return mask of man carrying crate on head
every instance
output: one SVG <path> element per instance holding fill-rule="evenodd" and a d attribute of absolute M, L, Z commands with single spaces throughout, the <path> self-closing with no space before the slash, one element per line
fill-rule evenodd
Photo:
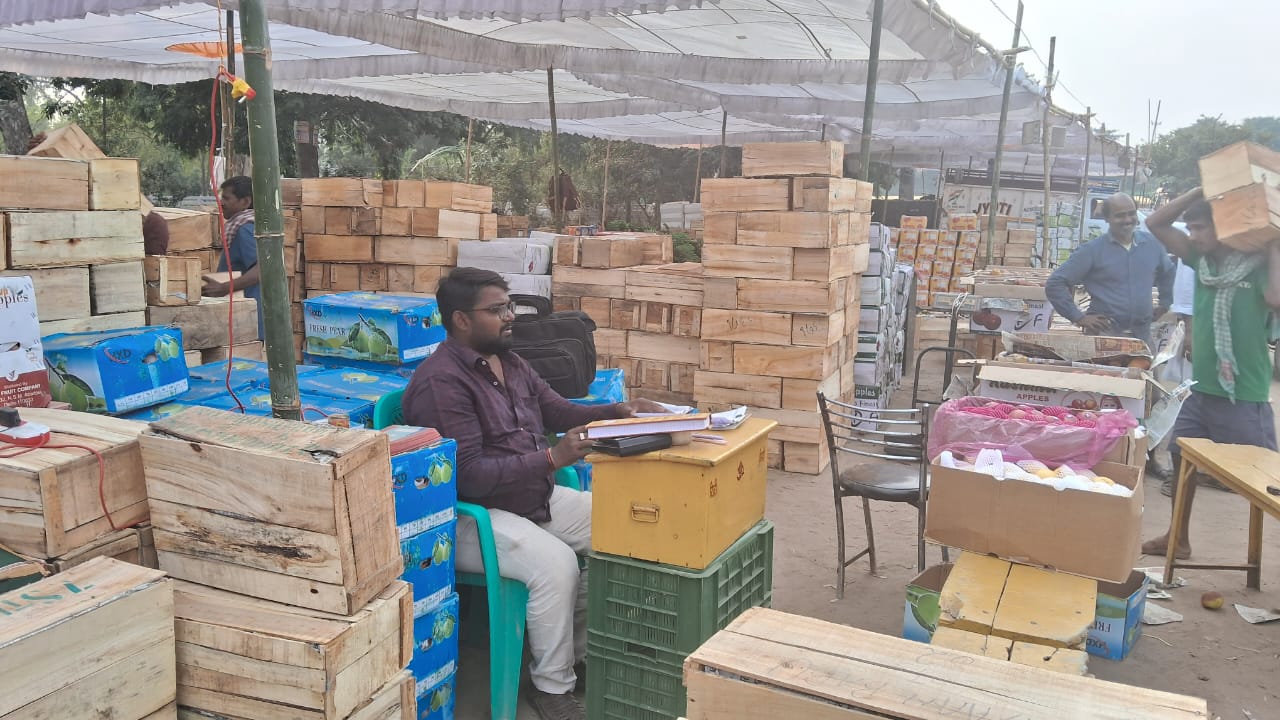
<path fill-rule="evenodd" d="M 1210 205 L 1198 187 L 1165 205 L 1147 219 L 1148 227 L 1167 249 L 1196 271 L 1191 342 L 1195 385 L 1182 407 L 1168 440 L 1176 478 L 1180 477 L 1181 454 L 1177 441 L 1181 437 L 1208 439 L 1218 443 L 1245 444 L 1277 450 L 1277 439 L 1269 394 L 1273 367 L 1269 349 L 1271 314 L 1280 308 L 1280 244 L 1258 253 L 1243 253 L 1219 242 Z M 1197 479 L 1193 477 L 1187 496 L 1182 527 L 1187 528 L 1174 552 L 1177 559 L 1190 558 L 1189 522 Z M 1143 554 L 1164 556 L 1168 552 L 1167 533 L 1142 545 Z M 1172 226 L 1181 214 L 1188 232 Z"/>

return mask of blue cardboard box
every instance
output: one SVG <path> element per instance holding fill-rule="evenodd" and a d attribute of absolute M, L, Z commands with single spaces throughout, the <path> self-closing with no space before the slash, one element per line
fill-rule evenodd
<path fill-rule="evenodd" d="M 454 518 L 457 499 L 455 476 L 457 443 L 451 439 L 443 439 L 435 445 L 391 456 L 391 463 L 396 523 L 403 537 L 410 537 Z M 398 435 L 406 435 L 421 429 L 407 426 L 393 426 L 383 430 L 393 442 Z"/>
<path fill-rule="evenodd" d="M 454 550 L 456 539 L 456 519 L 450 519 L 443 524 L 406 538 L 402 536 L 401 547 L 404 565 L 403 579 L 413 585 L 413 597 L 415 601 L 426 601 L 428 606 L 439 602 L 454 592 L 455 571 Z"/>
<path fill-rule="evenodd" d="M 376 403 L 383 395 L 405 389 L 409 379 L 396 375 L 354 368 L 325 368 L 298 377 L 299 392 L 338 398 L 359 399 Z"/>
<path fill-rule="evenodd" d="M 156 405 L 129 412 L 119 416 L 125 419 L 147 422 L 152 422 L 163 419 L 173 414 L 196 404 L 186 402 L 181 397 Z"/>
<path fill-rule="evenodd" d="M 393 365 L 356 360 L 349 360 L 338 358 L 318 356 L 304 352 L 304 361 L 311 365 L 327 369 L 335 369 L 344 370 L 353 369 L 390 375 L 409 380 L 422 361 L 418 360 L 398 365 Z"/>
<path fill-rule="evenodd" d="M 626 389 L 623 369 L 613 368 L 597 370 L 595 377 L 589 388 L 587 395 L 581 398 L 569 399 L 574 403 L 584 405 L 608 405 L 626 401 Z"/>
<path fill-rule="evenodd" d="M 396 365 L 426 358 L 446 336 L 436 300 L 430 298 L 384 295 L 365 292 L 346 292 L 304 300 L 305 343 L 304 350 L 310 355 Z"/>
<path fill-rule="evenodd" d="M 222 379 L 216 380 L 210 380 L 192 377 L 189 382 L 188 390 L 174 399 L 190 405 L 195 404 L 203 404 L 207 399 L 227 395 L 228 391 L 227 385 Z M 243 376 L 238 383 L 234 374 L 232 380 L 232 389 L 236 394 L 240 395 L 254 391 L 258 387 L 252 383 L 243 381 Z"/>
<path fill-rule="evenodd" d="M 456 688 L 456 673 L 453 668 L 446 673 L 442 670 L 423 680 L 417 680 L 417 720 L 453 720 Z"/>
<path fill-rule="evenodd" d="M 351 427 L 367 426 L 371 423 L 373 404 L 366 401 L 341 399 L 300 393 L 303 421 L 318 422 L 335 413 L 344 413 L 348 415 Z M 268 389 L 246 388 L 236 391 L 236 396 L 244 407 L 245 415 L 270 416 L 272 412 L 270 391 Z M 207 407 L 226 410 L 239 411 L 236 400 L 225 393 L 200 400 L 198 404 Z"/>
<path fill-rule="evenodd" d="M 1116 660 L 1123 660 L 1129 654 L 1141 633 L 1141 622 L 1147 600 L 1148 577 L 1136 569 L 1124 583 L 1098 582 L 1098 588 L 1095 621 L 1088 631 L 1085 648 L 1089 654 Z"/>
<path fill-rule="evenodd" d="M 215 382 L 221 385 L 225 384 L 228 361 L 231 365 L 231 382 L 233 387 L 244 386 L 267 386 L 269 376 L 266 362 L 242 358 L 233 359 L 204 364 L 189 369 L 189 375 L 193 379 Z M 323 369 L 316 365 L 298 365 L 296 371 L 299 377 Z"/>
<path fill-rule="evenodd" d="M 439 602 L 415 601 L 413 629 L 414 647 L 409 669 L 414 675 L 416 680 L 425 680 L 441 670 L 457 666 L 459 650 L 458 639 L 459 601 L 457 593 L 452 593 Z"/>
<path fill-rule="evenodd" d="M 70 403 L 73 410 L 101 413 L 118 414 L 160 403 L 184 393 L 188 388 L 188 373 L 184 358 L 181 330 L 171 327 L 151 326 L 108 331 L 56 334 L 43 338 L 43 345 L 52 399 Z"/>
<path fill-rule="evenodd" d="M 929 644 L 938 624 L 940 615 L 940 592 L 953 566 L 949 564 L 941 564 L 930 567 L 913 579 L 907 586 L 904 611 L 903 638 Z"/>

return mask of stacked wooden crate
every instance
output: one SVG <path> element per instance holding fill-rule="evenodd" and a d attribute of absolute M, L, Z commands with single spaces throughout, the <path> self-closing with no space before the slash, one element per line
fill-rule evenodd
<path fill-rule="evenodd" d="M 104 558 L 99 558 L 4 595 L 0 607 L 0 717 L 33 719 L 110 718 L 117 720 L 176 720 L 175 641 L 173 584 L 159 571 Z"/>
<path fill-rule="evenodd" d="M 696 263 L 671 263 L 671 236 L 652 234 L 609 234 L 598 236 L 556 238 L 552 288 L 555 310 L 580 310 L 590 315 L 597 325 L 595 336 L 598 366 L 622 368 L 632 394 L 666 402 L 691 405 L 693 398 L 693 375 L 699 361 L 699 339 L 703 299 L 702 266 Z"/>
<path fill-rule="evenodd" d="M 146 303 L 143 274 L 143 244 L 138 167 L 136 159 L 102 158 L 87 161 L 46 157 L 0 156 L 0 232 L 5 242 L 3 275 L 31 275 L 41 316 L 40 334 L 112 329 L 144 325 Z"/>
<path fill-rule="evenodd" d="M 146 426 L 136 422 L 66 410 L 22 408 L 22 418 L 51 428 L 50 445 L 61 446 L 35 449 L 0 460 L 0 545 L 39 563 L 52 573 L 103 555 L 156 566 L 149 551 L 148 507 L 138 435 Z"/>
<path fill-rule="evenodd" d="M 704 213 L 704 308 L 701 320 L 700 368 L 695 375 L 694 395 L 700 406 L 714 410 L 737 404 L 750 405 L 753 413 L 779 422 L 770 439 L 770 463 L 789 471 L 820 473 L 830 461 L 815 394 L 820 391 L 835 399 L 852 400 L 854 358 L 857 348 L 859 276 L 868 266 L 871 187 L 866 183 L 841 177 L 843 144 L 823 142 L 744 145 L 743 178 L 703 180 L 701 200 Z"/>
<path fill-rule="evenodd" d="M 301 236 L 302 294 L 306 297 L 357 290 L 377 292 L 434 294 L 441 275 L 456 263 L 459 240 L 487 240 L 498 236 L 498 216 L 492 213 L 492 187 L 450 182 L 411 180 L 384 181 L 358 178 L 320 178 L 286 182 L 285 204 L 295 201 Z M 303 338 L 301 299 L 297 296 L 294 309 L 295 339 L 300 349 Z"/>
<path fill-rule="evenodd" d="M 395 524 L 388 439 L 381 433 L 313 425 L 193 407 L 156 422 L 140 438 L 160 566 L 175 579 L 178 702 L 181 718 L 301 718 L 307 720 L 410 720 L 416 717 L 415 684 L 406 669 L 413 652 L 411 589 L 398 579 L 403 566 Z"/>
<path fill-rule="evenodd" d="M 528 237 L 530 229 L 529 217 L 522 215 L 518 216 L 514 215 L 498 215 L 496 221 L 497 237 L 512 238 L 519 238 Z"/>

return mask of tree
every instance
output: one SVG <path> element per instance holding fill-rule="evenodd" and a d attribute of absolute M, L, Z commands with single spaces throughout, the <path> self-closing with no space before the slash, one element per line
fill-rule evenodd
<path fill-rule="evenodd" d="M 1195 123 L 1175 130 L 1159 137 L 1152 148 L 1151 157 L 1156 181 L 1174 195 L 1200 184 L 1198 162 L 1200 158 L 1233 143 L 1248 140 L 1268 145 L 1280 150 L 1280 118 L 1272 117 L 1250 118 L 1239 124 L 1228 123 L 1217 117 L 1201 116 Z"/>
<path fill-rule="evenodd" d="M 3 149 L 5 153 L 13 155 L 26 154 L 28 142 L 32 136 L 32 130 L 23 98 L 29 86 L 29 79 L 14 73 L 0 72 L 0 134 L 4 141 Z"/>

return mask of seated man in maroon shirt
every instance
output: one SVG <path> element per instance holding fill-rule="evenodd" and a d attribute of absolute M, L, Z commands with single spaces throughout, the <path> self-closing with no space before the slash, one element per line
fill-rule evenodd
<path fill-rule="evenodd" d="M 591 548 L 591 494 L 555 485 L 552 474 L 585 456 L 591 450 L 583 426 L 590 421 L 630 416 L 637 412 L 663 412 L 662 406 L 647 400 L 592 407 L 575 405 L 554 392 L 522 358 L 510 351 L 514 313 L 506 282 L 493 271 L 462 267 L 454 270 L 438 284 L 437 301 L 449 337 L 415 372 L 402 400 L 405 422 L 433 428 L 457 442 L 457 476 L 460 499 L 489 507 L 502 576 L 518 580 L 528 586 L 527 626 L 531 652 L 532 703 L 544 720 L 581 720 L 586 715 L 573 693 L 577 678 L 575 663 L 585 657 L 586 576 L 579 571 L 578 556 Z M 479 572 L 483 569 L 473 521 L 459 518 L 456 563 L 460 571 Z M 565 432 L 564 438 L 551 448 L 546 439 L 547 431 Z"/>

